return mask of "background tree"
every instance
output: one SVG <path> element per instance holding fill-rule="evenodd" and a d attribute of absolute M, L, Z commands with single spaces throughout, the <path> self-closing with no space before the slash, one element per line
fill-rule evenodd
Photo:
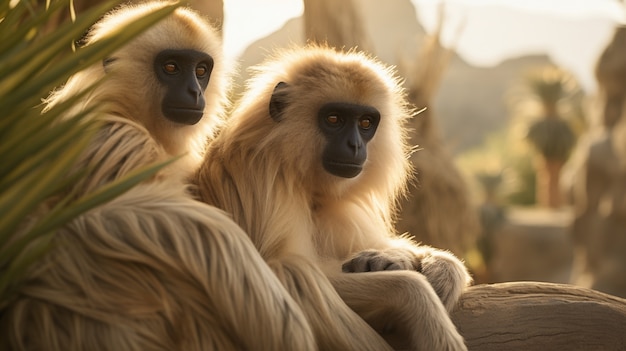
<path fill-rule="evenodd" d="M 599 58 L 596 67 L 596 78 L 598 82 L 604 106 L 602 116 L 602 125 L 609 129 L 613 127 L 622 114 L 623 108 L 626 101 L 626 28 L 622 26 L 615 29 L 614 36 Z"/>
<path fill-rule="evenodd" d="M 320 43 L 328 43 L 330 47 L 343 48 L 350 48 L 357 47 L 364 51 L 372 50 L 363 26 L 361 16 L 355 4 L 355 0 L 344 0 L 340 1 L 332 0 L 303 0 L 304 6 L 305 37 L 309 40 Z"/>
<path fill-rule="evenodd" d="M 531 72 L 528 76 L 528 83 L 531 93 L 531 97 L 538 98 L 542 108 L 541 115 L 528 129 L 527 138 L 537 151 L 539 156 L 535 165 L 537 177 L 536 198 L 538 205 L 550 208 L 559 208 L 562 204 L 562 191 L 560 187 L 560 176 L 562 168 L 569 157 L 576 143 L 576 136 L 570 124 L 561 117 L 558 107 L 560 101 L 574 90 L 578 89 L 578 85 L 570 74 L 558 68 L 551 66 Z"/>
<path fill-rule="evenodd" d="M 582 160 L 574 181 L 574 197 L 575 217 L 572 229 L 573 239 L 577 249 L 578 259 L 583 262 L 581 271 L 574 274 L 574 282 L 581 283 L 591 281 L 591 287 L 626 298 L 626 277 L 623 273 L 626 268 L 626 258 L 623 253 L 626 249 L 626 184 L 626 114 L 624 108 L 626 101 L 626 27 L 615 28 L 614 37 L 599 57 L 596 68 L 596 77 L 600 89 L 601 115 L 600 122 L 587 136 L 588 142 L 582 145 Z"/>
<path fill-rule="evenodd" d="M 446 148 L 440 133 L 432 103 L 453 52 L 440 44 L 440 36 L 444 20 L 443 6 L 439 14 L 438 26 L 434 33 L 428 37 L 415 58 L 405 59 L 400 67 L 401 72 L 406 79 L 409 101 L 419 109 L 424 109 L 412 120 L 412 144 L 417 146 L 417 150 L 410 156 L 416 171 L 417 180 L 411 187 L 408 195 L 401 205 L 400 219 L 396 227 L 402 232 L 409 232 L 420 242 L 437 247 L 448 249 L 460 257 L 468 258 L 468 253 L 473 251 L 480 229 L 477 210 L 471 202 L 467 185 Z M 468 259 L 469 266 L 476 266 L 472 260 Z"/>

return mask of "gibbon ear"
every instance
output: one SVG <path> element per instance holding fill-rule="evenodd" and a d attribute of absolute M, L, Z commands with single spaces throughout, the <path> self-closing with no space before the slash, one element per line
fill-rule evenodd
<path fill-rule="evenodd" d="M 272 119 L 276 122 L 280 122 L 282 113 L 287 104 L 287 93 L 285 90 L 288 86 L 288 84 L 284 82 L 279 82 L 275 87 L 272 94 L 270 101 L 269 108 L 270 115 Z"/>

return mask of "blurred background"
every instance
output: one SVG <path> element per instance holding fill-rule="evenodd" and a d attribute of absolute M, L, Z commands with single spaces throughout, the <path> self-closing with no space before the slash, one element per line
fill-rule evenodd
<path fill-rule="evenodd" d="M 309 41 L 325 42 L 340 48 L 358 47 L 397 69 L 404 82 L 408 97 L 418 110 L 426 108 L 411 121 L 411 137 L 418 150 L 411 157 L 417 175 L 399 214 L 398 231 L 411 233 L 419 242 L 450 250 L 467 261 L 477 283 L 530 280 L 577 284 L 626 298 L 626 107 L 626 2 L 619 0 L 383 0 L 192 0 L 190 4 L 221 26 L 227 57 L 239 67 L 233 99 L 242 91 L 250 66 L 260 63 L 270 50 Z M 96 2 L 75 0 L 77 14 Z"/>

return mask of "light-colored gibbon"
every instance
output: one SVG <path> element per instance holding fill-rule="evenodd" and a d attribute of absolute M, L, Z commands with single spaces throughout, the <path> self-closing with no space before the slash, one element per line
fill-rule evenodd
<path fill-rule="evenodd" d="M 242 229 L 220 210 L 192 199 L 182 179 L 171 175 L 181 170 L 176 164 L 113 200 L 86 213 L 64 225 L 55 233 L 50 252 L 34 264 L 17 288 L 16 295 L 0 312 L 0 349 L 5 350 L 113 351 L 124 350 L 217 350 L 317 350 L 313 333 L 302 311 L 265 262 Z M 190 10 L 179 8 L 170 16 L 111 57 L 111 61 L 76 75 L 65 88 L 72 89 L 102 77 L 98 70 L 118 70 L 126 73 L 109 78 L 83 102 L 83 109 L 99 101 L 108 101 L 106 113 L 99 115 L 102 123 L 90 145 L 85 149 L 73 171 L 88 173 L 85 179 L 67 188 L 67 194 L 78 197 L 154 162 L 169 159 L 179 151 L 168 144 L 173 138 L 160 135 L 170 129 L 175 139 L 186 140 L 186 129 L 177 122 L 153 121 L 148 118 L 160 118 L 161 103 L 175 87 L 159 81 L 159 70 L 170 71 L 171 60 L 162 61 L 161 54 L 178 53 L 183 66 L 209 54 L 216 62 L 220 54 L 210 27 Z M 137 20 L 162 4 L 148 4 L 130 8 L 124 7 L 106 16 L 90 34 L 93 40 L 127 22 Z M 49 213 L 62 198 L 49 199 L 23 227 L 27 229 L 39 218 Z M 62 91 L 47 101 L 51 106 L 70 93 Z M 221 109 L 221 100 L 212 98 L 212 112 Z M 191 70 L 191 76 L 202 77 L 201 70 Z M 209 90 L 214 76 L 221 74 L 214 65 Z M 194 112 L 182 112 L 184 116 L 200 117 Z M 180 150 L 191 150 L 191 143 Z"/>
<path fill-rule="evenodd" d="M 448 315 L 471 278 L 462 262 L 446 251 L 415 244 L 407 237 L 397 235 L 393 227 L 396 200 L 404 191 L 411 172 L 405 124 L 412 114 L 398 80 L 390 68 L 364 54 L 352 51 L 346 53 L 322 46 L 311 46 L 280 51 L 255 69 L 256 73 L 227 124 L 208 148 L 204 162 L 194 178 L 201 200 L 228 211 L 249 235 L 261 254 L 302 307 L 323 349 L 381 350 L 380 344 L 372 342 L 368 330 L 353 322 L 351 312 L 355 312 L 397 349 L 429 350 L 465 350 L 465 344 Z M 344 339 L 324 339 L 332 335 L 328 330 L 336 330 Z M 337 302 L 334 287 L 345 303 Z"/>
<path fill-rule="evenodd" d="M 108 101 L 111 113 L 134 121 L 144 126 L 163 148 L 171 155 L 185 155 L 185 159 L 177 162 L 177 168 L 189 171 L 195 168 L 201 160 L 207 139 L 212 137 L 217 124 L 222 120 L 230 84 L 230 68 L 223 58 L 221 37 L 206 20 L 190 9 L 181 9 L 112 54 L 100 62 L 72 76 L 64 86 L 51 94 L 48 99 L 46 110 L 80 93 L 90 86 L 107 78 L 106 82 L 95 89 L 74 108 L 81 110 Z M 141 18 L 148 11 L 161 7 L 169 2 L 152 1 L 138 5 L 126 5 L 121 11 L 113 12 L 94 25 L 84 40 L 84 45 L 89 45 L 117 34 L 120 28 Z"/>

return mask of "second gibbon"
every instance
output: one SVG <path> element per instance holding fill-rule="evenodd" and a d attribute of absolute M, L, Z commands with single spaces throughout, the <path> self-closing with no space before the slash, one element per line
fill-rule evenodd
<path fill-rule="evenodd" d="M 391 69 L 364 54 L 352 51 L 346 53 L 319 46 L 310 46 L 305 48 L 285 50 L 256 68 L 256 74 L 227 124 L 207 151 L 204 162 L 194 178 L 201 200 L 228 211 L 251 237 L 261 254 L 302 307 L 322 348 L 339 349 L 380 350 L 379 342 L 361 324 L 351 324 L 353 310 L 395 348 L 425 350 L 465 350 L 465 345 L 448 314 L 471 279 L 464 264 L 449 252 L 415 244 L 409 238 L 397 234 L 393 226 L 397 199 L 405 191 L 411 172 L 405 124 L 412 114 L 398 80 Z M 332 329 L 338 331 L 339 339 L 330 339 Z M 358 334 L 350 335 L 350 328 L 359 328 Z M 337 302 L 337 293 L 345 303 Z"/>

